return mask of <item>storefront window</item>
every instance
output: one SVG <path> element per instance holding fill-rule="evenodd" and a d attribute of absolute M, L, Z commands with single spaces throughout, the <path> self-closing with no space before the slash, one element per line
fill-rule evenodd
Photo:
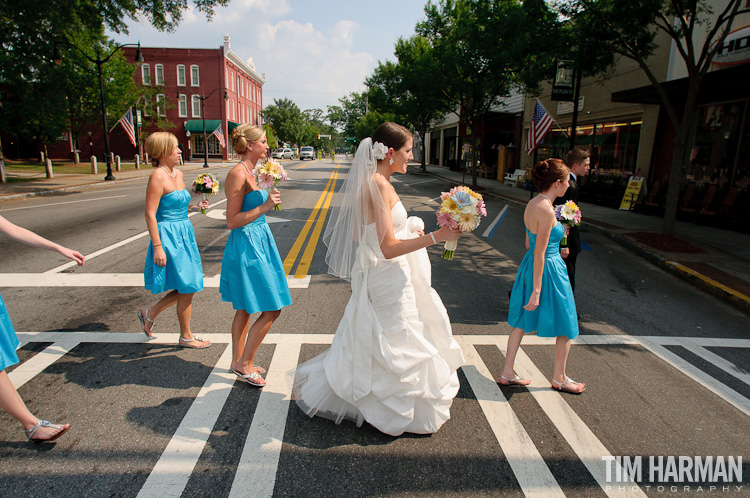
<path fill-rule="evenodd" d="M 222 153 L 221 147 L 219 143 L 217 138 L 212 134 L 208 138 L 208 155 L 221 155 Z M 204 143 L 203 136 L 198 134 L 191 135 L 192 140 L 194 136 L 193 149 L 193 154 L 199 156 L 204 153 Z"/>
<path fill-rule="evenodd" d="M 745 188 L 750 182 L 750 167 L 748 156 L 750 152 L 750 139 L 748 133 L 748 123 L 747 102 L 732 103 L 704 106 L 700 110 L 698 127 L 694 146 L 692 150 L 689 169 L 686 173 L 688 181 L 715 184 L 721 187 L 734 186 Z"/>

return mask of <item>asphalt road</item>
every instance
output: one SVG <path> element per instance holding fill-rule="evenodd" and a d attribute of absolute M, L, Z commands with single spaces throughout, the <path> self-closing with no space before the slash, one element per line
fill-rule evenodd
<path fill-rule="evenodd" d="M 208 214 L 192 216 L 206 276 L 206 289 L 194 298 L 192 330 L 215 341 L 207 351 L 176 348 L 178 323 L 171 309 L 157 318 L 156 340 L 145 342 L 134 313 L 157 299 L 142 288 L 142 273 L 148 242 L 143 214 L 145 180 L 0 203 L 0 216 L 89 255 L 84 268 L 70 269 L 58 255 L 0 238 L 0 289 L 21 340 L 20 364 L 7 370 L 32 411 L 42 417 L 74 424 L 70 432 L 54 444 L 32 446 L 26 443 L 20 425 L 3 412 L 0 416 L 0 496 L 273 496 L 308 497 L 651 496 L 748 496 L 750 478 L 748 420 L 750 413 L 750 321 L 746 315 L 662 271 L 604 237 L 588 232 L 581 236 L 589 249 L 579 256 L 576 298 L 582 330 L 569 359 L 568 375 L 587 384 L 587 393 L 576 397 L 551 391 L 547 380 L 553 369 L 553 341 L 527 336 L 517 362 L 517 372 L 534 380 L 531 389 L 498 387 L 507 335 L 508 293 L 525 250 L 521 209 L 508 207 L 491 238 L 483 235 L 506 206 L 500 199 L 486 197 L 489 215 L 475 232 L 462 238 L 454 261 L 442 261 L 439 247 L 430 248 L 434 287 L 443 299 L 468 363 L 460 371 L 461 389 L 452 407 L 452 418 L 433 436 L 386 437 L 371 427 L 306 418 L 289 399 L 294 366 L 327 348 L 350 294 L 348 284 L 325 273 L 324 220 L 349 167 L 345 158 L 340 164 L 329 161 L 285 163 L 292 179 L 282 186 L 282 211 L 269 214 L 270 225 L 290 277 L 294 305 L 285 308 L 259 352 L 258 363 L 270 371 L 263 391 L 238 383 L 227 371 L 232 307 L 220 299 L 217 286 L 228 231 L 223 220 L 224 193 L 211 197 Z M 725 483 L 720 475 L 690 483 L 688 475 L 649 482 L 650 456 L 742 457 L 742 476 Z M 407 173 L 392 182 L 409 212 L 434 227 L 436 199 L 448 186 L 431 177 Z M 607 479 L 605 457 L 643 457 L 643 474 L 639 487 Z M 214 167 L 209 170 L 222 180 L 230 168 Z M 186 184 L 203 171 L 186 172 Z"/>

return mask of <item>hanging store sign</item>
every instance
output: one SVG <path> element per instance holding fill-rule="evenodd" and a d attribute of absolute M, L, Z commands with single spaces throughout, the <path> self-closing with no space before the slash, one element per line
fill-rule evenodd
<path fill-rule="evenodd" d="M 557 62 L 557 67 L 553 83 L 551 94 L 551 101 L 574 101 L 574 62 L 570 60 L 561 60 Z"/>
<path fill-rule="evenodd" d="M 637 199 L 642 187 L 644 178 L 631 176 L 629 179 L 619 210 L 630 210 L 632 206 Z"/>
<path fill-rule="evenodd" d="M 728 34 L 724 42 L 712 60 L 712 64 L 723 65 L 735 65 L 745 63 L 750 61 L 750 26 L 746 26 Z"/>

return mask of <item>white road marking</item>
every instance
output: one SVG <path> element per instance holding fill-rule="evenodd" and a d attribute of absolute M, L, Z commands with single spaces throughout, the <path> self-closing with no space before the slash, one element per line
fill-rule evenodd
<path fill-rule="evenodd" d="M 412 186 L 421 184 L 434 182 L 439 181 L 436 179 L 432 179 L 428 180 L 425 180 L 413 183 L 403 182 L 407 185 Z"/>
<path fill-rule="evenodd" d="M 280 336 L 266 378 L 266 384 L 261 393 L 256 410 L 253 415 L 252 422 L 229 494 L 229 498 L 252 497 L 257 498 L 272 497 L 291 396 L 291 385 L 287 382 L 286 374 L 298 365 L 301 346 L 301 341 L 285 336 Z"/>
<path fill-rule="evenodd" d="M 646 498 L 646 494 L 635 484 L 629 484 L 625 487 L 613 486 L 606 480 L 606 464 L 601 458 L 612 455 L 609 451 L 588 426 L 568 404 L 559 393 L 551 389 L 530 389 L 531 394 L 594 478 L 605 493 L 612 498 L 626 498 L 639 497 Z M 519 349 L 516 358 L 516 370 L 519 376 L 529 378 L 533 386 L 549 386 L 550 382 L 523 350 Z M 500 348 L 502 353 L 506 355 L 507 343 Z"/>
<path fill-rule="evenodd" d="M 500 221 L 505 213 L 508 209 L 508 205 L 505 205 L 504 207 L 489 226 L 487 228 L 483 234 L 483 237 L 488 237 L 491 233 L 495 227 Z"/>
<path fill-rule="evenodd" d="M 750 415 L 750 400 L 676 354 L 647 337 L 641 337 L 640 340 L 642 345 L 656 355 L 676 369 L 703 386 L 714 394 L 720 397 L 747 415 Z"/>
<path fill-rule="evenodd" d="M 741 368 L 715 353 L 701 346 L 695 344 L 687 343 L 684 347 L 699 357 L 700 357 L 746 384 L 750 385 L 750 373 Z"/>
<path fill-rule="evenodd" d="M 30 209 L 61 205 L 67 204 L 87 202 L 97 201 L 117 198 L 128 197 L 125 195 L 115 195 L 117 196 L 98 197 L 100 198 L 78 200 L 44 204 L 4 209 L 0 209 L 0 212 L 4 212 L 9 211 Z"/>
<path fill-rule="evenodd" d="M 210 210 L 212 211 L 207 211 L 206 216 L 210 218 L 225 221 L 226 219 L 226 210 Z M 271 224 L 272 223 L 288 222 L 292 220 L 277 217 L 273 216 L 266 215 L 265 219 L 267 223 Z"/>
<path fill-rule="evenodd" d="M 40 373 L 59 359 L 81 342 L 73 340 L 62 343 L 55 342 L 26 361 L 16 367 L 13 371 L 7 374 L 16 389 L 20 387 Z M 34 342 L 49 342 L 48 341 L 36 341 Z"/>
<path fill-rule="evenodd" d="M 85 256 L 85 259 L 88 261 L 96 257 L 123 246 L 129 243 L 149 235 L 147 230 L 129 238 L 111 245 Z M 77 263 L 71 261 L 47 271 L 46 274 L 50 274 L 57 273 L 72 267 L 77 266 Z M 226 201 L 226 198 L 208 206 L 210 208 Z M 193 212 L 188 214 L 188 217 L 191 217 L 201 212 Z"/>
<path fill-rule="evenodd" d="M 0 287 L 144 287 L 144 277 L 142 273 L 9 273 L 0 275 Z M 299 278 L 289 275 L 287 279 L 288 288 L 304 289 L 309 287 L 311 280 L 310 274 L 303 278 Z M 220 274 L 209 277 L 204 277 L 204 288 L 218 288 L 220 284 Z"/>
<path fill-rule="evenodd" d="M 530 497 L 561 497 L 565 496 L 541 455 L 500 389 L 473 345 L 465 341 L 459 341 L 467 362 L 462 369 L 499 444 L 525 496 Z"/>
<path fill-rule="evenodd" d="M 141 498 L 151 497 L 155 498 L 180 497 L 189 480 L 231 390 L 236 376 L 228 372 L 232 355 L 231 346 L 227 346 L 220 358 L 176 430 L 137 496 Z"/>

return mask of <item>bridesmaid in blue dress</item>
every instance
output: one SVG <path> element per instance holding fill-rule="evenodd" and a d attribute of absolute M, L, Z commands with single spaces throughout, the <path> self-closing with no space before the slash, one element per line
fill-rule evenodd
<path fill-rule="evenodd" d="M 69 424 L 59 425 L 53 424 L 48 421 L 39 419 L 30 412 L 14 387 L 5 369 L 19 362 L 16 350 L 19 344 L 16 334 L 1 296 L 0 298 L 0 407 L 23 424 L 28 440 L 36 443 L 55 440 L 70 428 Z M 16 240 L 32 246 L 59 252 L 60 254 L 77 262 L 79 266 L 83 266 L 85 258 L 80 252 L 69 249 L 52 242 L 30 231 L 20 227 L 0 216 L 0 232 Z"/>
<path fill-rule="evenodd" d="M 155 319 L 162 311 L 176 304 L 180 331 L 179 346 L 200 349 L 210 346 L 210 342 L 192 335 L 190 324 L 193 297 L 194 293 L 203 290 L 203 276 L 202 265 L 193 227 L 187 216 L 188 211 L 196 211 L 208 206 L 208 201 L 204 200 L 195 205 L 190 205 L 190 193 L 186 190 L 182 172 L 174 167 L 180 162 L 180 151 L 177 138 L 169 132 L 157 132 L 148 136 L 145 143 L 145 149 L 151 159 L 155 169 L 150 176 L 147 188 L 145 208 L 146 222 L 151 240 L 144 268 L 145 288 L 155 294 L 170 291 L 153 306 L 139 310 L 137 314 L 143 331 L 148 338 L 153 337 L 151 330 Z"/>
<path fill-rule="evenodd" d="M 231 302 L 236 312 L 232 325 L 232 360 L 230 371 L 249 384 L 259 388 L 266 384 L 261 375 L 266 370 L 254 365 L 254 357 L 262 341 L 275 320 L 279 317 L 281 308 L 292 304 L 284 268 L 272 234 L 265 218 L 265 213 L 281 202 L 279 191 L 274 189 L 270 194 L 264 190 L 260 190 L 251 172 L 259 160 L 266 158 L 269 150 L 264 130 L 256 125 L 242 124 L 233 131 L 231 137 L 233 148 L 241 157 L 241 161 L 228 173 L 225 183 L 227 201 L 226 220 L 231 231 L 223 255 L 220 282 L 220 292 L 223 301 Z M 248 330 L 250 314 L 262 313 Z"/>
<path fill-rule="evenodd" d="M 557 221 L 551 200 L 564 194 L 569 185 L 569 170 L 560 159 L 549 159 L 538 163 L 532 169 L 532 179 L 541 193 L 527 204 L 524 214 L 527 253 L 520 264 L 511 294 L 508 322 L 512 329 L 508 339 L 506 360 L 499 384 L 527 386 L 531 381 L 517 377 L 513 369 L 514 361 L 524 333 L 536 331 L 539 337 L 556 337 L 555 358 L 555 371 L 551 383 L 553 389 L 580 395 L 585 389 L 585 384 L 576 382 L 567 377 L 566 368 L 571 342 L 579 333 L 575 303 L 565 264 L 559 252 L 559 243 L 567 230 Z"/>

